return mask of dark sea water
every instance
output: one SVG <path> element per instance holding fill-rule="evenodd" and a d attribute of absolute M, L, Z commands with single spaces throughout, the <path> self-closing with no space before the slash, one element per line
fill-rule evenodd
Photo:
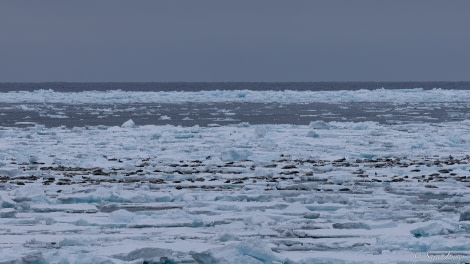
<path fill-rule="evenodd" d="M 132 118 L 137 125 L 160 125 L 203 126 L 237 124 L 244 122 L 252 124 L 285 124 L 306 125 L 313 121 L 349 121 L 353 122 L 372 121 L 387 124 L 415 122 L 443 122 L 470 119 L 470 104 L 465 102 L 444 104 L 430 107 L 425 103 L 402 105 L 397 106 L 393 103 L 345 103 L 341 104 L 319 103 L 298 104 L 294 103 L 237 103 L 233 102 L 219 103 L 196 103 L 174 104 L 169 103 L 97 104 L 50 104 L 0 103 L 0 126 L 26 126 L 40 124 L 49 127 L 61 126 L 74 127 L 103 125 L 108 126 L 118 126 Z M 0 92 L 17 91 L 32 91 L 40 89 L 51 89 L 57 92 L 103 91 L 119 89 L 125 91 L 190 91 L 213 90 L 287 90 L 308 91 L 379 89 L 409 89 L 416 88 L 431 89 L 435 88 L 459 90 L 470 90 L 470 82 L 330 82 L 308 83 L 193 83 L 186 83 L 0 83 Z"/>

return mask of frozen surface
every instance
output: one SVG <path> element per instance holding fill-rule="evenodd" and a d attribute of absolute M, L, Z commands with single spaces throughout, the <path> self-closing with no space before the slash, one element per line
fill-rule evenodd
<path fill-rule="evenodd" d="M 227 126 L 190 127 L 141 125 L 129 119 L 120 126 L 64 127 L 0 127 L 0 263 L 286 263 L 457 263 L 470 262 L 470 175 L 469 171 L 470 121 L 438 123 L 381 124 L 373 122 L 313 122 L 309 125 L 251 125 L 247 123 Z M 428 91 L 412 90 L 398 92 L 424 95 Z M 49 91 L 40 91 L 54 98 L 60 94 Z M 125 100 L 116 91 L 116 100 Z M 21 94 L 12 93 L 2 99 L 13 97 Z M 445 91 L 436 90 L 431 92 L 446 95 Z M 84 99 L 76 95 L 76 102 Z"/>
<path fill-rule="evenodd" d="M 399 89 L 395 90 L 377 89 L 376 90 L 338 91 L 294 91 L 290 90 L 278 91 L 218 90 L 192 92 L 145 92 L 114 90 L 104 91 L 58 92 L 51 90 L 43 90 L 15 92 L 5 92 L 0 94 L 0 126 L 11 127 L 41 124 L 47 127 L 56 127 L 64 125 L 70 128 L 76 126 L 120 126 L 129 119 L 140 125 L 208 126 L 216 124 L 223 126 L 243 123 L 258 124 L 282 124 L 307 125 L 312 121 L 342 121 L 358 122 L 371 121 L 383 124 L 445 122 L 470 120 L 470 90 L 418 89 Z M 310 137 L 316 137 L 313 132 Z"/>
<path fill-rule="evenodd" d="M 274 102 L 291 103 L 308 103 L 312 102 L 335 103 L 360 102 L 390 102 L 399 103 L 442 102 L 466 102 L 470 101 L 470 90 L 453 90 L 439 89 L 425 90 L 421 88 L 403 89 L 389 90 L 385 89 L 365 90 L 367 89 L 352 91 L 347 90 L 333 91 L 295 91 L 291 90 L 275 91 L 231 90 L 217 90 L 192 92 L 184 91 L 145 92 L 116 90 L 102 91 L 64 92 L 56 92 L 52 90 L 18 91 L 14 92 L 2 93 L 0 99 L 0 103 L 64 103 L 68 104 L 109 103 L 175 103 L 198 102 L 253 102 L 270 103 Z"/>

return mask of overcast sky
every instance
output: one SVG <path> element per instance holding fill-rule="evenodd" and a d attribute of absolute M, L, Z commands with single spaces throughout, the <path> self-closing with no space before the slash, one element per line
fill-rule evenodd
<path fill-rule="evenodd" d="M 151 1 L 86 0 L 74 1 L 41 1 L 1 0 L 0 8 L 0 82 L 13 81 L 248 81 L 385 81 L 470 80 L 470 1 L 400 0 L 383 1 L 371 0 L 279 1 L 275 0 Z"/>

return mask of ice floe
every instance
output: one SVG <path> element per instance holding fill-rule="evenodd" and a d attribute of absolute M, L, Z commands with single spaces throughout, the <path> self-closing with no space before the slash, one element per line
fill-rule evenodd
<path fill-rule="evenodd" d="M 470 260 L 469 232 L 470 148 L 470 121 L 438 123 L 381 124 L 373 122 L 314 122 L 309 125 L 251 125 L 247 123 L 224 126 L 193 127 L 140 125 L 130 119 L 121 126 L 55 127 L 0 127 L 0 263 L 430 263 L 428 256 L 453 255 L 462 262 Z"/>
<path fill-rule="evenodd" d="M 274 91 L 232 90 L 218 90 L 193 92 L 185 91 L 146 92 L 115 90 L 103 91 L 59 92 L 52 90 L 18 91 L 2 93 L 0 103 L 21 103 L 20 108 L 24 110 L 28 109 L 27 103 L 40 103 L 93 104 L 134 103 L 174 103 L 197 102 L 252 102 L 270 103 L 274 102 L 287 103 L 306 103 L 313 102 L 336 103 L 365 102 L 392 102 L 396 103 L 443 102 L 461 102 L 470 101 L 470 90 L 451 90 L 438 88 L 430 90 L 420 88 L 410 89 L 397 89 L 389 90 L 384 88 L 372 90 L 309 91 L 296 91 L 292 90 Z"/>

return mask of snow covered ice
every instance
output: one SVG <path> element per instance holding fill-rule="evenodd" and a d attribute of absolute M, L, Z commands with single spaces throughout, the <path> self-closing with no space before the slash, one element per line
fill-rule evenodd
<path fill-rule="evenodd" d="M 195 91 L 197 92 L 179 91 L 152 92 L 116 90 L 102 91 L 62 92 L 56 92 L 52 89 L 46 90 L 43 89 L 34 91 L 12 91 L 7 93 L 3 93 L 0 99 L 0 103 L 54 103 L 81 104 L 93 102 L 96 103 L 127 103 L 135 102 L 142 103 L 156 103 L 215 102 L 256 102 L 267 103 L 271 102 L 294 103 L 320 102 L 331 103 L 360 102 L 390 102 L 399 103 L 440 102 L 466 102 L 470 101 L 470 90 L 449 90 L 437 88 L 430 90 L 425 90 L 421 88 L 389 90 L 383 89 L 368 90 L 366 89 L 361 90 L 317 91 L 297 91 L 293 90 L 273 91 L 231 90 Z"/>
<path fill-rule="evenodd" d="M 130 120 L 119 126 L 57 127 L 33 126 L 0 128 L 0 263 L 432 263 L 438 260 L 444 263 L 470 262 L 470 164 L 470 121 L 435 123 L 382 124 L 374 122 L 331 122 L 317 121 L 307 125 L 254 125 L 246 124 L 198 127 L 142 125 Z M 21 98 L 24 102 L 62 100 L 71 103 L 79 103 L 83 100 L 111 100 L 114 104 L 124 100 L 157 100 L 151 96 L 172 100 L 199 100 L 198 94 L 154 93 L 148 96 L 120 91 L 108 93 L 91 92 L 74 95 L 49 91 L 8 93 L 0 99 L 4 102 Z M 371 96 L 408 94 L 396 100 L 428 100 L 421 89 L 402 91 L 376 90 Z M 260 93 L 249 91 L 235 92 L 211 91 L 231 100 L 268 100 Z M 317 100 L 336 100 L 338 94 L 352 93 L 339 98 L 370 100 L 360 91 L 326 93 Z M 453 92 L 435 89 L 428 95 L 442 102 L 454 101 Z M 299 97 L 293 92 L 278 92 L 272 100 L 295 100 L 309 97 Z M 468 92 L 459 90 L 461 100 L 465 100 Z"/>

